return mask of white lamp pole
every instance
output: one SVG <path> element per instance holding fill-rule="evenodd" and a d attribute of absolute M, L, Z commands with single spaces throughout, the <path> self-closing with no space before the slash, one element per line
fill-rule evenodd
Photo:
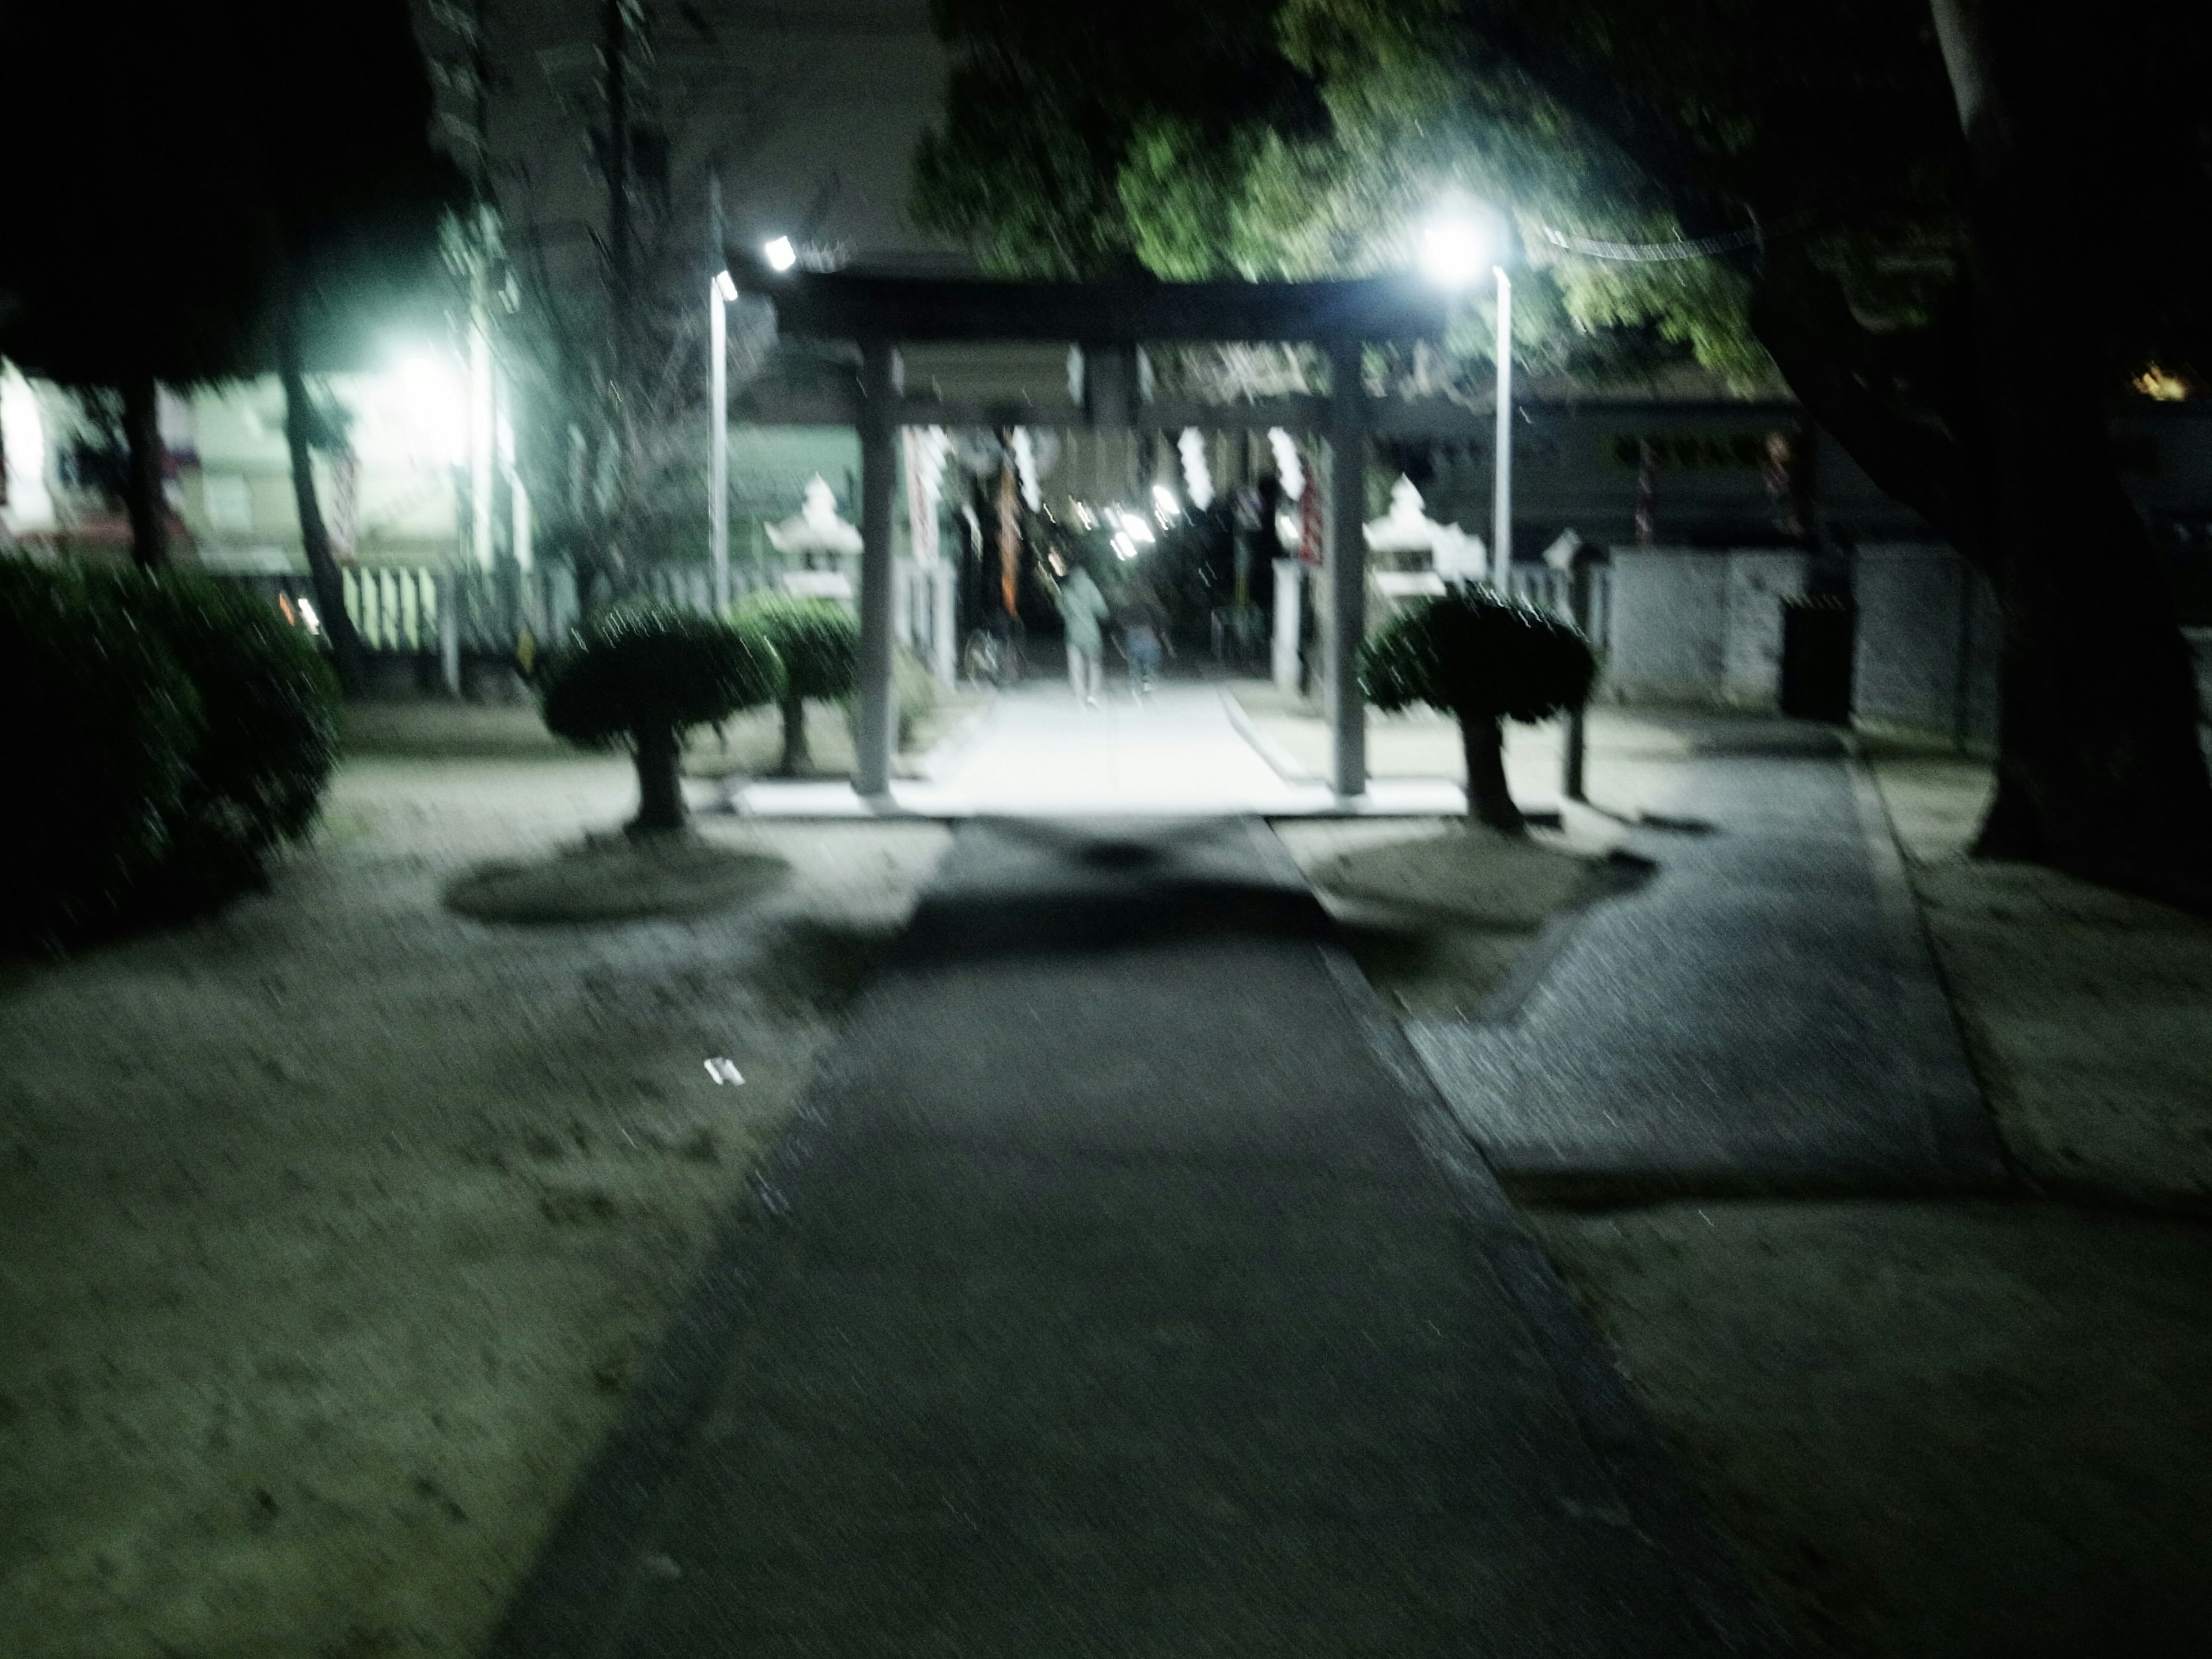
<path fill-rule="evenodd" d="M 709 469 L 710 556 L 714 606 L 718 613 L 727 610 L 731 601 L 728 539 L 727 378 L 726 307 L 737 292 L 728 270 L 719 271 L 710 286 L 709 306 L 710 342 L 710 444 Z"/>
<path fill-rule="evenodd" d="M 1501 599 L 1511 597 L 1512 528 L 1511 478 L 1513 398 L 1512 370 L 1511 282 L 1502 264 L 1492 267 L 1496 283 L 1496 415 L 1492 535 L 1493 582 Z"/>

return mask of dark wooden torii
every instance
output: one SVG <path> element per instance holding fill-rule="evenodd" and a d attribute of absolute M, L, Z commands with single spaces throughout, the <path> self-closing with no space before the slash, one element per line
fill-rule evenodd
<path fill-rule="evenodd" d="M 1331 601 L 1326 675 L 1336 793 L 1349 799 L 1364 793 L 1367 781 L 1363 703 L 1356 681 L 1355 653 L 1364 631 L 1364 462 L 1374 415 L 1361 378 L 1362 347 L 1441 337 L 1449 317 L 1446 295 L 1411 277 L 1388 276 L 1336 282 L 1175 283 L 1140 280 L 1064 283 L 904 277 L 860 272 L 773 271 L 732 250 L 730 269 L 743 289 L 774 302 L 779 336 L 857 343 L 862 355 L 858 396 L 850 410 L 861 440 L 860 701 L 856 787 L 864 799 L 888 797 L 896 732 L 892 687 L 892 507 L 898 428 L 906 424 L 1053 424 L 1102 427 L 1292 428 L 1317 432 L 1328 442 L 1326 566 Z M 1005 410 L 906 397 L 896 353 L 902 343 L 1066 343 L 1082 354 L 1082 400 L 1057 422 L 1032 407 Z M 1328 396 L 1243 404 L 1164 405 L 1140 401 L 1134 350 L 1146 343 L 1306 343 L 1323 349 L 1330 364 Z"/>

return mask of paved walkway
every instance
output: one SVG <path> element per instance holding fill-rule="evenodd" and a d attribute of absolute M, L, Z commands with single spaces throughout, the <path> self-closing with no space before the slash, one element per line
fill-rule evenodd
<path fill-rule="evenodd" d="M 1285 777 L 1232 718 L 1222 688 L 1206 683 L 1168 681 L 1141 702 L 1117 683 L 1094 708 L 1078 703 L 1064 682 L 1042 681 L 1009 688 L 997 695 L 975 726 L 934 757 L 927 778 L 895 781 L 891 795 L 898 811 L 951 819 L 978 815 L 1187 816 L 1335 814 L 1348 810 L 1323 781 Z M 751 782 L 739 793 L 742 810 L 758 816 L 854 816 L 868 810 L 843 781 Z M 1460 787 L 1445 780 L 1379 780 L 1354 810 L 1374 814 L 1453 813 L 1464 810 Z"/>
<path fill-rule="evenodd" d="M 812 1105 L 550 1545 L 499 1643 L 501 1653 L 678 1659 L 709 1655 L 1064 1659 L 1074 1656 L 1638 1656 L 1767 1650 L 1765 1628 L 1613 1374 L 1328 934 L 1327 922 L 1271 834 L 1249 821 L 1095 826 L 980 821 L 968 824 L 817 1085 Z"/>
<path fill-rule="evenodd" d="M 1877 790 L 1832 731 L 1794 721 L 1676 718 L 1663 723 L 1692 744 L 1646 810 L 1711 826 L 1707 834 L 1639 830 L 1627 845 L 1657 865 L 1649 884 L 1562 926 L 1555 957 L 1539 949 L 1527 998 L 1494 1024 L 1411 1023 L 1408 1033 L 1492 1165 L 1511 1182 L 1594 1193 L 1952 1189 L 2002 1185 L 2006 1170 L 1932 963 Z M 1603 773 L 1592 772 L 1592 793 L 1605 799 Z"/>

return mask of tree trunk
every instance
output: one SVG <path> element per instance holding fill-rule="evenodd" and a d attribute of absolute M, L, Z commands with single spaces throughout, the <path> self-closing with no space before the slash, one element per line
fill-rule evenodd
<path fill-rule="evenodd" d="M 1503 762 L 1503 722 L 1496 718 L 1463 713 L 1458 715 L 1466 767 L 1469 817 L 1502 833 L 1516 836 L 1527 835 L 1526 823 L 1509 790 Z"/>
<path fill-rule="evenodd" d="M 132 378 L 122 386 L 125 434 L 127 447 L 124 495 L 131 533 L 133 560 L 141 570 L 152 571 L 168 563 L 164 478 L 165 453 L 158 426 L 158 393 L 155 380 L 148 375 Z"/>
<path fill-rule="evenodd" d="M 345 606 L 343 580 L 319 507 L 312 465 L 313 417 L 301 364 L 296 321 L 287 317 L 279 340 L 279 369 L 286 405 L 285 425 L 296 507 L 306 556 L 324 631 L 330 642 L 341 688 L 349 697 L 360 696 L 364 678 L 362 643 Z"/>
<path fill-rule="evenodd" d="M 787 777 L 798 775 L 811 766 L 811 757 L 805 726 L 804 699 L 798 696 L 790 696 L 781 701 L 782 724 L 782 750 L 777 770 L 779 775 Z"/>
<path fill-rule="evenodd" d="M 634 735 L 635 759 L 640 786 L 640 806 L 628 830 L 632 836 L 683 830 L 688 822 L 688 811 L 680 784 L 680 750 L 677 733 L 672 729 L 638 732 Z"/>
<path fill-rule="evenodd" d="M 2194 666 L 2146 529 L 2118 482 L 2093 362 L 2078 329 L 2051 325 L 2077 302 L 2067 290 L 2068 262 L 2051 256 L 2051 225 L 2094 222 L 2086 204 L 2051 198 L 2053 149 L 2066 137 L 2034 103 L 2031 78 L 2011 74 L 2040 43 L 2022 39 L 2020 18 L 1978 0 L 1931 0 L 1931 9 L 1968 145 L 1976 351 L 1987 438 L 1983 454 L 1993 579 L 2004 622 L 1998 796 L 1977 850 L 1986 856 L 2039 857 L 2075 875 L 2202 909 L 2212 908 L 2212 785 L 2197 739 Z"/>

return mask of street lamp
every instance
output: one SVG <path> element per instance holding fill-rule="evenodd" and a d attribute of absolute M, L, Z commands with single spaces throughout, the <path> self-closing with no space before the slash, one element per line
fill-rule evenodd
<path fill-rule="evenodd" d="M 771 269 L 780 273 L 790 270 L 798 263 L 798 252 L 788 235 L 779 235 L 766 242 L 763 248 L 763 258 Z"/>
<path fill-rule="evenodd" d="M 727 361 L 726 307 L 738 295 L 732 275 L 726 268 L 711 279 L 709 301 L 710 349 L 710 557 L 714 606 L 718 614 L 726 611 L 731 601 L 728 550 Z"/>
<path fill-rule="evenodd" d="M 1513 393 L 1512 386 L 1511 283 L 1504 265 L 1507 240 L 1502 221 L 1492 214 L 1478 218 L 1452 214 L 1433 220 L 1422 233 L 1421 249 L 1423 271 L 1440 285 L 1455 290 L 1472 286 L 1487 264 L 1494 278 L 1496 299 L 1496 416 L 1492 527 L 1492 580 L 1501 596 L 1510 598 L 1512 550 L 1511 483 Z"/>

